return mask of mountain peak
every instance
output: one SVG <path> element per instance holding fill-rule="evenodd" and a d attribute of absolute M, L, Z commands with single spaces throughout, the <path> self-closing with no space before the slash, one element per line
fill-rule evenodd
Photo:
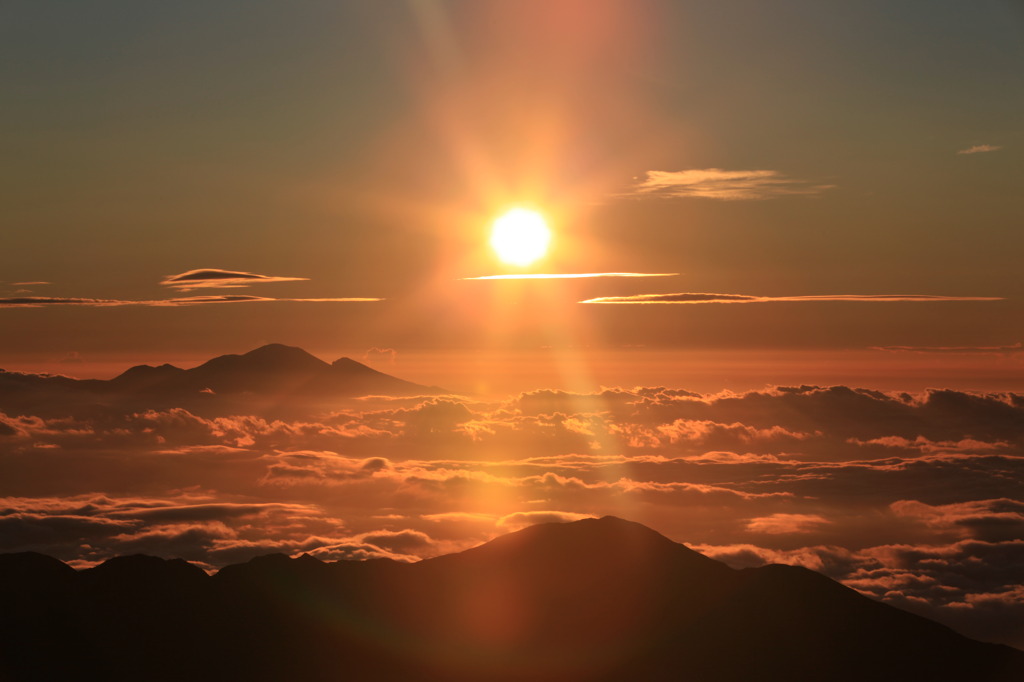
<path fill-rule="evenodd" d="M 565 572 L 568 577 L 579 571 L 620 576 L 631 575 L 638 577 L 667 570 L 682 571 L 694 578 L 718 581 L 734 573 L 733 569 L 668 538 L 642 524 L 612 516 L 588 518 L 570 522 L 539 523 L 503 536 L 464 552 L 428 560 L 436 562 L 465 562 L 476 570 L 487 570 L 495 565 L 516 566 L 518 570 L 534 573 Z M 602 557 L 599 566 L 592 565 L 594 557 Z"/>
<path fill-rule="evenodd" d="M 328 367 L 326 363 L 300 348 L 276 343 L 262 346 L 242 355 L 230 354 L 216 357 L 189 371 L 199 375 L 208 372 L 242 372 L 247 373 L 270 372 L 296 372 L 313 373 L 322 371 Z"/>
<path fill-rule="evenodd" d="M 112 557 L 97 566 L 82 570 L 81 575 L 83 580 L 95 588 L 113 590 L 126 593 L 150 591 L 154 589 L 173 589 L 178 590 L 192 588 L 208 579 L 207 574 L 197 566 L 179 558 L 168 559 L 142 554 Z"/>
<path fill-rule="evenodd" d="M 298 363 L 315 364 L 320 367 L 327 364 L 301 348 L 277 343 L 272 343 L 264 345 L 246 353 L 240 357 L 251 360 L 269 363 Z"/>
<path fill-rule="evenodd" d="M 502 537 L 493 542 L 514 538 L 535 542 L 570 542 L 583 545 L 617 545 L 623 543 L 631 545 L 669 546 L 676 547 L 682 546 L 663 535 L 640 523 L 623 519 L 615 516 L 607 515 L 599 518 L 593 517 L 567 522 L 555 522 L 539 523 Z"/>
<path fill-rule="evenodd" d="M 156 366 L 145 364 L 133 366 L 116 377 L 112 381 L 122 384 L 151 384 L 179 374 L 186 371 L 182 369 L 167 363 Z"/>
<path fill-rule="evenodd" d="M 55 558 L 35 552 L 22 552 L 16 553 L 0 554 L 0 589 L 10 588 L 27 583 L 43 583 L 48 580 L 66 579 L 75 575 L 75 570 Z"/>
<path fill-rule="evenodd" d="M 334 370 L 347 373 L 384 374 L 363 363 L 348 357 L 342 357 L 332 362 L 331 366 Z"/>

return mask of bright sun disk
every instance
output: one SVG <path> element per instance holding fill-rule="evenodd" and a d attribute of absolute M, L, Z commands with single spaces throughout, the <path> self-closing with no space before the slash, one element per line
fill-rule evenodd
<path fill-rule="evenodd" d="M 495 220 L 491 234 L 490 243 L 501 260 L 506 263 L 519 266 L 528 266 L 546 253 L 551 237 L 551 233 L 543 217 L 535 211 L 518 208 L 510 210 Z"/>

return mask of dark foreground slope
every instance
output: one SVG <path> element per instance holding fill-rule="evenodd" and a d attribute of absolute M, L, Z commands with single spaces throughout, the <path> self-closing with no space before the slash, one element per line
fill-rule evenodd
<path fill-rule="evenodd" d="M 0 555 L 0 680 L 102 679 L 109 680 L 658 680 L 729 681 L 1024 680 L 1024 654 L 1007 647 L 971 641 L 938 624 L 870 600 L 812 571 L 778 565 L 736 572 L 640 525 L 610 517 L 570 523 L 535 526 L 468 551 L 408 565 L 388 561 L 323 563 L 309 557 L 291 559 L 276 554 L 226 568 L 212 578 L 188 563 L 138 556 L 115 559 L 80 573 L 55 560 L 35 554 Z"/>

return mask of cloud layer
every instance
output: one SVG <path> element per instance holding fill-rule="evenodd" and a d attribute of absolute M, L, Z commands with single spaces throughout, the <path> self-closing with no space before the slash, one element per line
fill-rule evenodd
<path fill-rule="evenodd" d="M 179 408 L 122 413 L 93 409 L 87 414 L 50 417 L 0 412 L 0 479 L 8 496 L 0 501 L 0 551 L 41 551 L 83 566 L 129 551 L 181 557 L 212 567 L 270 552 L 308 553 L 327 559 L 384 557 L 412 560 L 462 549 L 528 523 L 611 514 L 634 519 L 736 566 L 782 561 L 812 567 L 874 597 L 941 620 L 970 635 L 1024 644 L 1024 612 L 1016 572 L 1024 546 L 1024 395 L 935 390 L 913 395 L 836 386 L 801 386 L 708 395 L 661 387 L 610 389 L 591 394 L 539 390 L 488 403 L 459 397 L 349 399 L 328 413 L 285 419 L 237 414 L 204 417 Z"/>

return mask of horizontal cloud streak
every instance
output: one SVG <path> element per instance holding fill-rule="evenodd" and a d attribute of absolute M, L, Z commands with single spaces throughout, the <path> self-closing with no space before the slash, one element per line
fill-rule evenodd
<path fill-rule="evenodd" d="M 222 295 L 218 296 L 199 296 L 168 299 L 136 300 L 60 297 L 20 297 L 0 298 L 0 308 L 11 307 L 81 306 L 92 307 L 111 307 L 134 306 L 159 307 L 174 307 L 218 303 L 285 302 L 377 302 L 385 299 L 378 298 L 272 298 L 242 295 Z"/>
<path fill-rule="evenodd" d="M 813 195 L 834 187 L 833 185 L 813 184 L 806 181 L 790 178 L 774 170 L 738 170 L 732 171 L 715 168 L 677 171 L 647 171 L 645 179 L 636 185 L 632 194 L 664 197 L 668 198 L 693 197 L 726 200 L 758 200 L 790 195 Z"/>
<path fill-rule="evenodd" d="M 1015 344 L 1000 346 L 874 346 L 869 349 L 887 352 L 958 354 L 1008 354 L 1024 352 L 1024 345 L 1019 342 Z"/>
<path fill-rule="evenodd" d="M 968 301 L 990 301 L 1005 300 L 1000 297 L 981 297 L 899 294 L 871 294 L 867 295 L 849 294 L 789 296 L 761 296 L 737 294 L 703 293 L 669 293 L 665 294 L 645 294 L 626 296 L 599 297 L 580 301 L 580 303 L 621 304 L 690 304 L 713 303 L 757 303 L 780 302 L 830 302 L 839 301 L 862 302 L 927 302 Z"/>
<path fill-rule="evenodd" d="M 979 145 L 975 145 L 957 152 L 960 155 L 968 155 L 980 153 L 984 153 L 998 151 L 1002 149 L 1001 146 L 983 144 Z"/>
<path fill-rule="evenodd" d="M 196 269 L 175 275 L 167 276 L 160 284 L 182 291 L 186 291 L 203 288 L 237 288 L 244 287 L 257 283 L 264 283 L 298 281 L 305 281 L 309 278 L 272 276 L 246 272 L 217 269 Z"/>
<path fill-rule="evenodd" d="M 583 273 L 525 274 L 506 274 L 461 278 L 465 280 L 503 280 L 526 279 L 573 279 L 596 278 L 634 278 L 657 277 L 667 277 L 678 276 L 679 273 L 644 273 L 622 272 L 600 272 L 598 273 Z"/>
<path fill-rule="evenodd" d="M 756 533 L 773 534 L 805 533 L 814 530 L 818 526 L 829 523 L 825 518 L 816 514 L 804 514 L 776 513 L 769 516 L 751 519 L 746 526 L 746 530 Z"/>

